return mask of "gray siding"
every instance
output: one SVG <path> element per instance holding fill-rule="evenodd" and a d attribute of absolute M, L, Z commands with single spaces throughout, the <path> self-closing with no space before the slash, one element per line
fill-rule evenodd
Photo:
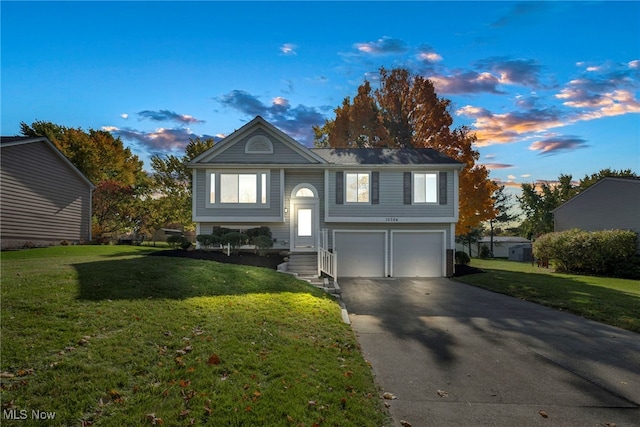
<path fill-rule="evenodd" d="M 379 204 L 336 204 L 336 171 L 329 171 L 329 217 L 394 217 L 403 218 L 410 217 L 419 218 L 454 217 L 454 172 L 447 171 L 447 204 L 409 205 L 404 205 L 403 190 L 404 180 L 403 171 L 395 171 L 379 170 Z"/>
<path fill-rule="evenodd" d="M 278 221 L 282 211 L 282 201 L 280 195 L 280 169 L 273 169 L 258 168 L 249 170 L 270 170 L 269 200 L 268 207 L 258 207 L 239 204 L 234 206 L 218 204 L 216 207 L 207 208 L 206 203 L 207 199 L 206 188 L 207 190 L 206 182 L 208 175 L 207 170 L 200 169 L 196 170 L 196 194 L 194 194 L 196 202 L 196 216 L 201 217 L 219 216 L 222 217 L 237 217 L 240 221 L 244 218 L 259 217 L 272 217 L 274 221 Z M 241 172 L 241 168 L 233 171 Z M 213 165 L 211 170 L 216 170 Z M 230 172 L 227 168 L 225 171 Z"/>
<path fill-rule="evenodd" d="M 421 231 L 444 231 L 445 235 L 445 243 L 446 249 L 456 249 L 451 246 L 451 233 L 449 225 L 425 224 L 399 224 L 391 226 L 387 224 L 364 224 L 350 223 L 330 227 L 329 240 L 330 238 L 330 247 L 333 248 L 333 240 L 332 231 L 347 230 L 360 230 L 383 231 L 387 231 L 387 244 L 390 249 L 391 241 L 391 231 L 397 231 L 418 230 Z"/>
<path fill-rule="evenodd" d="M 612 178 L 608 178 L 599 182 L 572 199 L 554 211 L 554 226 L 556 231 L 562 231 L 574 228 L 590 231 L 613 229 L 628 229 L 640 233 L 640 180 Z"/>
<path fill-rule="evenodd" d="M 297 185 L 305 183 L 313 185 L 318 192 L 319 200 L 319 218 L 320 228 L 326 228 L 324 220 L 324 171 L 320 170 L 318 171 L 285 171 L 285 188 L 284 192 L 285 198 L 285 205 L 288 209 L 288 211 L 285 215 L 285 221 L 287 224 L 290 222 L 291 214 L 290 204 L 292 191 Z"/>
<path fill-rule="evenodd" d="M 64 240 L 75 242 L 90 240 L 91 216 L 91 188 L 44 142 L 35 142 L 1 148 L 1 207 L 0 212 L 2 247 L 8 247 L 23 244 L 27 242 L 57 242 Z"/>
<path fill-rule="evenodd" d="M 239 140 L 206 163 L 217 164 L 291 164 L 309 164 L 310 162 L 302 156 L 274 137 L 262 129 L 258 129 L 245 137 Z M 245 153 L 245 146 L 247 141 L 255 135 L 261 135 L 269 138 L 273 146 L 273 154 L 249 154 Z"/>

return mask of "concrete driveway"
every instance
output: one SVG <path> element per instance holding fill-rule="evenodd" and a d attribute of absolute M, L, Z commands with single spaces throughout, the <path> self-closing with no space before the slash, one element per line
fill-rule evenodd
<path fill-rule="evenodd" d="M 386 400 L 396 426 L 403 420 L 414 426 L 640 426 L 640 335 L 548 308 L 445 279 L 345 279 L 340 280 L 342 298 L 366 359 L 370 362 L 381 392 L 395 394 L 396 400 Z"/>

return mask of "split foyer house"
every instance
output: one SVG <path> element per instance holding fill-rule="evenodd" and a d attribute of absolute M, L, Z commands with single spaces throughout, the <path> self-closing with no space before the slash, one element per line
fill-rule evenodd
<path fill-rule="evenodd" d="M 72 243 L 86 242 L 91 240 L 91 201 L 93 185 L 46 137 L 2 137 L 0 157 L 0 236 L 3 249 L 27 246 L 39 246 L 55 244 L 65 241 Z"/>
<path fill-rule="evenodd" d="M 292 255 L 309 253 L 318 255 L 318 271 L 323 271 L 334 277 L 439 277 L 452 275 L 455 228 L 458 217 L 458 173 L 464 165 L 432 149 L 308 149 L 258 116 L 189 163 L 193 176 L 193 220 L 196 224 L 196 234 L 211 234 L 215 226 L 241 230 L 263 226 L 270 227 L 274 240 L 274 249 L 290 251 Z"/>

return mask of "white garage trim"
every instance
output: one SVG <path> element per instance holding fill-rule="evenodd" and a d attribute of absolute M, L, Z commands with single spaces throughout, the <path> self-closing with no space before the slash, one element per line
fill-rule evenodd
<path fill-rule="evenodd" d="M 390 246 L 391 250 L 391 263 L 390 261 L 391 276 L 394 277 L 403 273 L 394 270 L 396 251 L 394 251 L 396 240 L 401 235 L 431 234 L 437 234 L 441 235 L 441 241 L 442 243 L 439 249 L 440 259 L 440 270 L 437 277 L 442 277 L 446 275 L 446 234 L 445 230 L 391 230 L 391 242 Z"/>
<path fill-rule="evenodd" d="M 344 276 L 344 274 L 340 273 L 340 265 L 349 259 L 349 251 L 345 252 L 341 250 L 340 245 L 339 247 L 337 236 L 341 234 L 370 234 L 381 235 L 383 239 L 383 248 L 384 253 L 383 262 L 383 276 L 376 275 L 367 275 L 366 273 L 359 276 L 366 277 L 388 277 L 388 262 L 387 262 L 389 254 L 388 245 L 388 234 L 387 230 L 352 230 L 348 229 L 346 230 L 333 230 L 333 234 L 332 238 L 334 251 L 337 253 L 338 275 Z M 362 248 L 363 253 L 366 248 Z"/>

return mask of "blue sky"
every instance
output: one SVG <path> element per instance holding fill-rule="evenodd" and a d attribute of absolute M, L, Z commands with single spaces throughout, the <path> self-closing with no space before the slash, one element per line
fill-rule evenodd
<path fill-rule="evenodd" d="M 190 137 L 226 136 L 259 114 L 308 147 L 312 144 L 312 125 L 321 125 L 346 96 L 352 97 L 366 77 L 375 88 L 379 67 L 400 67 L 432 79 L 440 96 L 450 99 L 454 126 L 468 125 L 477 135 L 481 162 L 491 169 L 491 178 L 513 185 L 540 180 L 555 180 L 562 172 L 578 179 L 604 168 L 640 170 L 640 2 L 199 2 L 1 2 L 1 134 L 18 135 L 20 122 L 49 121 L 66 126 L 110 130 L 146 162 L 151 154 L 181 154 Z"/>

